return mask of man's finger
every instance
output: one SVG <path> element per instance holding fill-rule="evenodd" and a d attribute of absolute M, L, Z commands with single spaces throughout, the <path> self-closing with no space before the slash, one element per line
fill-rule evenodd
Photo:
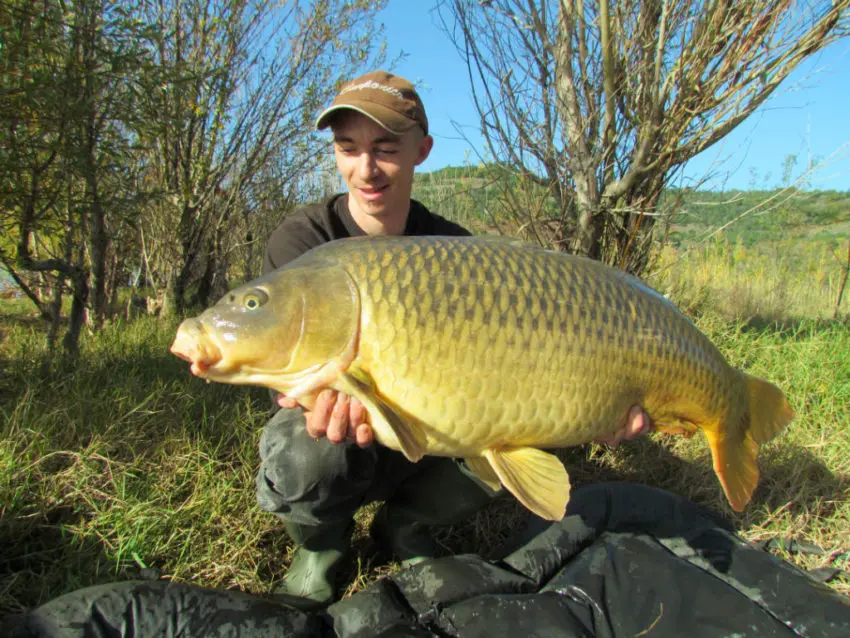
<path fill-rule="evenodd" d="M 282 393 L 278 393 L 276 399 L 277 399 L 277 403 L 281 408 L 288 409 L 298 407 L 298 403 L 295 399 L 288 397 Z"/>
<path fill-rule="evenodd" d="M 608 436 L 595 439 L 596 442 L 604 444 L 615 450 L 623 440 L 632 440 L 648 433 L 652 430 L 651 422 L 648 416 L 640 405 L 632 406 L 624 422 L 618 430 Z"/>
<path fill-rule="evenodd" d="M 318 395 L 314 409 L 306 414 L 307 428 L 309 434 L 314 438 L 319 438 L 326 435 L 331 413 L 335 404 L 336 393 L 331 390 L 324 390 Z"/>
<path fill-rule="evenodd" d="M 356 398 L 350 398 L 350 405 L 349 415 L 350 423 L 350 429 L 352 432 L 356 431 L 358 427 L 366 422 L 366 407 Z"/>
<path fill-rule="evenodd" d="M 651 429 L 649 418 L 640 406 L 633 406 L 628 415 L 626 425 L 623 434 L 623 438 L 627 440 L 631 440 L 648 433 Z"/>
<path fill-rule="evenodd" d="M 342 394 L 338 394 L 335 405 L 330 415 L 326 435 L 329 441 L 333 443 L 341 443 L 345 441 L 348 435 L 350 402 L 348 395 Z"/>
<path fill-rule="evenodd" d="M 368 424 L 362 423 L 355 429 L 355 439 L 358 446 L 362 448 L 368 447 L 372 445 L 374 436 L 372 428 Z"/>

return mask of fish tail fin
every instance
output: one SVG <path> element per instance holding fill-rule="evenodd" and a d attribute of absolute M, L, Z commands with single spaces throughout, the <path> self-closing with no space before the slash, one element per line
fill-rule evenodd
<path fill-rule="evenodd" d="M 750 420 L 748 432 L 750 436 L 756 443 L 761 444 L 768 442 L 780 433 L 794 417 L 794 411 L 781 390 L 773 384 L 758 378 L 745 374 L 748 392 Z"/>
<path fill-rule="evenodd" d="M 759 480 L 757 457 L 760 445 L 774 438 L 793 418 L 794 412 L 781 390 L 769 382 L 744 374 L 748 395 L 748 409 L 742 411 L 741 418 L 729 422 L 726 428 L 709 428 L 705 430 L 712 452 L 714 468 L 732 508 L 736 511 L 742 511 L 749 502 Z"/>

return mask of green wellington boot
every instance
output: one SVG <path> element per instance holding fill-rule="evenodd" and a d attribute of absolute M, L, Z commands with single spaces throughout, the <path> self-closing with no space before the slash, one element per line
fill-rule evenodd
<path fill-rule="evenodd" d="M 283 581 L 282 585 L 276 589 L 275 593 L 307 599 L 300 606 L 307 608 L 326 605 L 336 600 L 335 579 L 339 565 L 348 549 L 353 526 L 351 521 L 313 526 L 300 525 L 284 520 L 284 526 L 288 534 L 298 546 Z"/>
<path fill-rule="evenodd" d="M 404 483 L 394 495 L 378 510 L 371 528 L 371 534 L 378 543 L 392 552 L 407 567 L 438 556 L 438 549 L 429 530 L 429 526 L 454 524 L 475 513 L 505 492 L 492 490 L 471 473 L 462 463 L 446 460 L 420 472 Z"/>

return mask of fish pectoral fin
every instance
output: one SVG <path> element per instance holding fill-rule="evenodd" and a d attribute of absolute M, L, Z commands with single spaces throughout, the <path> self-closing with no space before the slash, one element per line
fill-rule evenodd
<path fill-rule="evenodd" d="M 516 448 L 487 449 L 482 453 L 503 485 L 527 508 L 542 518 L 549 520 L 560 520 L 564 517 L 567 503 L 570 495 L 570 484 L 569 477 L 561 461 L 555 455 L 533 448 L 522 447 Z"/>
<path fill-rule="evenodd" d="M 335 385 L 339 390 L 360 400 L 369 412 L 374 425 L 374 419 L 381 419 L 396 436 L 402 453 L 412 462 L 417 462 L 425 455 L 426 447 L 426 439 L 424 433 L 416 426 L 408 423 L 397 411 L 376 393 L 372 379 L 366 372 L 360 369 L 350 369 L 342 374 Z"/>
<path fill-rule="evenodd" d="M 502 486 L 500 479 L 494 471 L 490 463 L 486 458 L 478 457 L 467 457 L 463 460 L 472 473 L 487 486 L 494 491 L 499 491 Z"/>
<path fill-rule="evenodd" d="M 304 408 L 308 410 L 313 410 L 317 401 L 320 390 L 316 390 L 302 395 L 297 398 L 298 403 Z"/>

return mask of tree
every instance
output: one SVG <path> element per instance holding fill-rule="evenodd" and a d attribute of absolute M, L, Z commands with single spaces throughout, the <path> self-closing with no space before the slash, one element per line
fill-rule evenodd
<path fill-rule="evenodd" d="M 326 103 L 344 78 L 383 53 L 376 41 L 375 12 L 383 6 L 384 0 L 305 0 L 282 3 L 266 0 L 156 0 L 144 6 L 145 21 L 158 27 L 150 40 L 154 63 L 147 75 L 138 125 L 139 136 L 148 149 L 146 179 L 156 200 L 144 216 L 148 242 L 156 247 L 156 280 L 166 282 L 164 313 L 180 313 L 187 302 L 187 293 L 194 284 L 199 304 L 227 289 L 227 255 L 244 234 L 230 232 L 240 223 L 237 213 L 259 191 L 253 183 L 269 162 L 286 169 L 278 175 L 281 189 L 314 166 L 320 150 L 311 122 L 320 105 Z"/>
<path fill-rule="evenodd" d="M 70 284 L 72 304 L 63 344 L 66 354 L 73 358 L 77 352 L 79 335 L 90 305 L 95 324 L 103 320 L 107 310 L 107 268 L 110 233 L 123 223 L 119 202 L 127 188 L 127 166 L 134 165 L 129 152 L 130 136 L 120 120 L 131 109 L 126 100 L 134 66 L 139 60 L 137 25 L 126 18 L 115 0 L 81 0 L 70 4 L 48 1 L 40 5 L 24 2 L 6 4 L 0 14 L 4 37 L 2 129 L 0 133 L 0 164 L 4 178 L 0 192 L 4 240 L 0 247 L 0 258 L 7 270 L 52 326 L 47 337 L 51 347 L 57 336 L 63 295 Z M 48 303 L 44 284 L 50 282 L 54 298 Z"/>
<path fill-rule="evenodd" d="M 551 201 L 534 217 L 527 216 L 524 225 L 549 244 L 618 265 L 638 274 L 645 268 L 660 196 L 674 170 L 724 137 L 761 105 L 802 60 L 847 34 L 848 0 L 800 4 L 784 0 L 685 0 L 648 0 L 613 3 L 608 0 L 442 0 L 438 8 L 445 28 L 466 62 L 488 154 L 508 172 L 541 185 Z"/>

